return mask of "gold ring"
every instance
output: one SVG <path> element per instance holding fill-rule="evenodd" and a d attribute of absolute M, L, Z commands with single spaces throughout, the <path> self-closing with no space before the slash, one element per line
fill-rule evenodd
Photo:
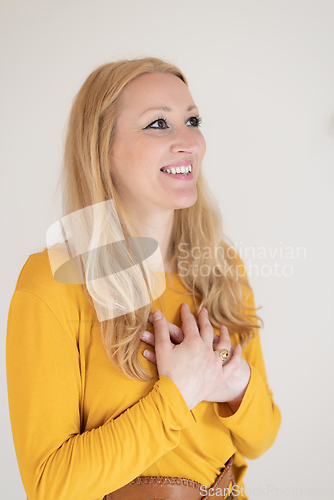
<path fill-rule="evenodd" d="M 219 355 L 221 360 L 224 361 L 228 358 L 229 354 L 229 351 L 226 349 L 222 349 L 220 350 L 219 351 Z"/>

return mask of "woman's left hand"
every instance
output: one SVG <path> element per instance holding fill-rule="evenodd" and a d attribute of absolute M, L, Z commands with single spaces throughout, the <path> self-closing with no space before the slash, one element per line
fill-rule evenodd
<path fill-rule="evenodd" d="M 242 357 L 240 344 L 234 348 L 231 347 L 229 332 L 225 325 L 220 327 L 220 336 L 216 335 L 212 327 L 212 347 L 214 351 L 225 349 L 229 350 L 229 356 L 227 360 L 222 363 L 222 370 L 229 361 L 234 353 L 235 359 L 238 363 L 238 367 L 228 379 L 227 379 L 206 398 L 206 401 L 213 402 L 226 402 L 234 414 L 236 412 L 246 391 L 250 378 L 250 367 Z M 183 341 L 184 335 L 182 329 L 172 323 L 168 322 L 168 327 L 171 341 L 175 344 L 179 344 Z M 155 337 L 154 333 L 146 331 L 142 335 L 141 339 L 148 344 L 153 347 L 155 346 Z M 145 358 L 156 365 L 156 359 L 155 352 L 147 349 L 144 353 Z M 151 315 L 148 320 L 153 324 Z M 199 314 L 205 314 L 202 310 Z"/>

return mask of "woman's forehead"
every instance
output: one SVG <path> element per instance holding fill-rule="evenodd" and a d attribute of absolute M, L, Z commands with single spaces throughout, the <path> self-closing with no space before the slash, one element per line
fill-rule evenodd
<path fill-rule="evenodd" d="M 187 86 L 181 79 L 174 75 L 169 73 L 153 73 L 151 74 L 144 74 L 137 77 L 126 85 L 122 93 L 122 99 L 124 107 L 135 107 L 140 110 L 150 108 L 165 108 L 165 111 L 172 110 L 176 106 L 181 106 L 185 108 L 195 105 L 192 98 L 189 90 Z"/>

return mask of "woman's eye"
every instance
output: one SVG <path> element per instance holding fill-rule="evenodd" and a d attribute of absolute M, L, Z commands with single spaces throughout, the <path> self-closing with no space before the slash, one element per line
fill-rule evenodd
<path fill-rule="evenodd" d="M 149 129 L 149 128 L 154 129 L 158 129 L 162 130 L 170 128 L 167 124 L 167 120 L 164 118 L 159 118 L 148 125 L 145 129 Z M 202 121 L 203 120 L 199 117 L 194 117 L 196 116 L 189 118 L 186 123 L 186 125 L 189 124 L 193 127 L 199 127 Z"/>
<path fill-rule="evenodd" d="M 161 118 L 156 120 L 147 126 L 146 128 L 161 129 L 165 129 L 169 128 L 167 124 L 165 119 L 164 119 Z"/>
<path fill-rule="evenodd" d="M 188 119 L 187 123 L 190 122 L 190 125 L 194 127 L 199 127 L 202 121 L 203 120 L 199 117 L 192 117 Z"/>

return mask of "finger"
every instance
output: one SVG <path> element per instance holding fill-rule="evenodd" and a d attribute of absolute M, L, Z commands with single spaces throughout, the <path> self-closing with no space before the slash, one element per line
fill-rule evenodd
<path fill-rule="evenodd" d="M 141 336 L 141 340 L 154 347 L 155 345 L 155 336 L 152 332 L 146 331 L 145 330 Z"/>
<path fill-rule="evenodd" d="M 217 346 L 220 340 L 220 336 L 215 333 L 214 332 L 213 345 L 213 349 L 216 350 L 216 346 Z"/>
<path fill-rule="evenodd" d="M 225 361 L 222 366 L 224 378 L 226 379 L 230 377 L 238 368 L 240 364 L 242 358 L 241 353 L 241 346 L 239 345 L 233 349 L 232 358 L 226 363 Z"/>
<path fill-rule="evenodd" d="M 199 327 L 200 331 L 200 335 L 204 343 L 208 346 L 212 348 L 213 347 L 214 331 L 208 316 L 208 313 L 206 308 L 202 308 L 198 316 Z"/>
<path fill-rule="evenodd" d="M 216 349 L 221 349 L 225 348 L 229 350 L 231 347 L 231 341 L 228 329 L 227 328 L 224 324 L 220 328 L 220 332 L 219 341 L 216 346 Z"/>
<path fill-rule="evenodd" d="M 167 323 L 169 331 L 170 336 L 173 342 L 178 344 L 182 342 L 184 337 L 184 334 L 181 328 L 180 328 L 176 325 L 167 321 Z M 151 324 L 154 324 L 153 317 L 152 313 L 148 319 Z"/>
<path fill-rule="evenodd" d="M 144 331 L 142 335 L 141 336 L 141 340 L 146 343 L 152 346 L 153 348 L 155 345 L 155 337 L 154 333 L 148 331 Z M 182 341 L 184 336 L 182 331 L 182 337 L 181 339 L 179 335 L 176 339 L 175 336 L 170 334 L 170 338 L 174 345 L 180 344 Z"/>
<path fill-rule="evenodd" d="M 156 357 L 155 353 L 153 351 L 146 349 L 145 351 L 144 349 L 143 355 L 147 360 L 155 364 L 157 364 Z"/>
<path fill-rule="evenodd" d="M 158 358 L 160 353 L 163 355 L 163 353 L 167 354 L 172 351 L 173 345 L 170 340 L 170 337 L 168 329 L 167 321 L 165 317 L 161 311 L 157 310 L 153 312 L 153 323 L 155 335 L 155 342 L 156 354 Z"/>
<path fill-rule="evenodd" d="M 214 346 L 214 350 L 219 352 L 218 353 L 220 358 L 223 363 L 224 364 L 228 363 L 231 358 L 233 353 L 233 349 L 231 347 L 231 342 L 228 330 L 226 326 L 222 325 L 220 329 L 220 333 L 219 340 Z M 222 350 L 227 350 L 228 352 L 228 356 L 226 359 L 222 359 L 220 354 Z"/>
<path fill-rule="evenodd" d="M 184 333 L 184 341 L 186 341 L 194 338 L 199 337 L 199 331 L 197 325 L 197 323 L 195 317 L 191 312 L 189 307 L 186 303 L 182 303 L 181 307 L 181 311 L 182 329 Z"/>

